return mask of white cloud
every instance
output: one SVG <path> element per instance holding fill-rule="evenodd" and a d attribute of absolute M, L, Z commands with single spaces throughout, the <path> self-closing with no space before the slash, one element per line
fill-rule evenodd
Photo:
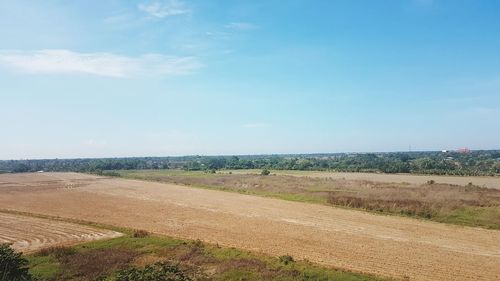
<path fill-rule="evenodd" d="M 81 53 L 65 50 L 52 49 L 27 52 L 23 51 L 0 51 L 0 65 L 4 65 L 27 73 L 77 73 L 111 77 L 125 77 L 155 75 L 176 75 L 189 74 L 203 66 L 195 57 L 182 57 L 168 56 L 157 54 L 147 54 L 136 57 L 130 57 L 117 55 L 109 53 Z"/>
<path fill-rule="evenodd" d="M 146 4 L 139 4 L 138 7 L 139 10 L 149 14 L 150 15 L 157 18 L 162 18 L 179 15 L 186 14 L 190 11 L 185 7 L 184 3 L 178 0 L 164 0 L 162 1 L 156 1 L 150 2 Z"/>
<path fill-rule="evenodd" d="M 271 124 L 267 123 L 247 123 L 249 124 L 244 124 L 243 127 L 246 128 L 260 128 L 271 127 Z"/>
<path fill-rule="evenodd" d="M 245 30 L 249 30 L 256 29 L 257 27 L 257 26 L 251 23 L 245 22 L 233 22 L 226 25 L 225 26 L 225 27 L 230 29 Z"/>

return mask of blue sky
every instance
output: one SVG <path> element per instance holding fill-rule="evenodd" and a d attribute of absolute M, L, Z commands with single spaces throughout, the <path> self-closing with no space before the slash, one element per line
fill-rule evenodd
<path fill-rule="evenodd" d="M 500 1 L 462 0 L 331 0 L 315 1 L 297 0 L 213 1 L 189 0 L 127 1 L 123 0 L 55 1 L 0 0 L 0 159 L 187 155 L 392 151 L 421 150 L 453 149 L 466 146 L 475 149 L 500 149 Z"/>

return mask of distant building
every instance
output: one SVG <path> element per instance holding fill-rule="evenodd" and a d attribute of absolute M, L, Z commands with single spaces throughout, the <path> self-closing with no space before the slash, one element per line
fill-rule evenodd
<path fill-rule="evenodd" d="M 447 150 L 441 150 L 442 153 L 446 153 L 450 151 Z"/>
<path fill-rule="evenodd" d="M 470 153 L 470 149 L 468 148 L 460 148 L 456 150 L 458 153 Z"/>

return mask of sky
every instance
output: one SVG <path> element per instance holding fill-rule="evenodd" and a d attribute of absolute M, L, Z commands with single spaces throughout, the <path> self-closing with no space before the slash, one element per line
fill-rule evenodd
<path fill-rule="evenodd" d="M 464 147 L 475 149 L 500 149 L 500 1 L 492 0 L 231 0 L 143 0 L 137 1 L 113 0 L 57 1 L 0 0 L 0 159 L 205 155 L 402 151 L 454 149 Z"/>

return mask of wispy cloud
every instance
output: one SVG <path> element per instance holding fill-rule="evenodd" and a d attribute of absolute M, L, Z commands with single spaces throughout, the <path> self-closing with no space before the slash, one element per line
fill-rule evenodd
<path fill-rule="evenodd" d="M 244 124 L 243 127 L 246 128 L 260 128 L 271 127 L 271 124 L 269 123 L 247 123 L 249 124 Z"/>
<path fill-rule="evenodd" d="M 187 9 L 185 5 L 182 1 L 178 0 L 164 0 L 162 1 L 154 1 L 146 3 L 139 4 L 138 9 L 154 17 L 159 18 L 163 18 L 185 14 L 189 13 L 189 9 Z"/>
<path fill-rule="evenodd" d="M 0 51 L 0 65 L 4 65 L 26 73 L 77 73 L 111 77 L 124 77 L 158 75 L 180 75 L 192 73 L 203 66 L 195 57 L 184 57 L 168 56 L 157 54 L 146 54 L 136 57 L 130 57 L 117 55 L 109 53 L 81 53 L 65 50 L 52 49 L 50 50 L 41 50 L 29 52 L 21 51 Z"/>
<path fill-rule="evenodd" d="M 251 23 L 245 22 L 232 22 L 224 26 L 227 27 L 225 28 L 240 30 L 249 30 L 256 29 L 257 27 L 257 26 Z"/>

